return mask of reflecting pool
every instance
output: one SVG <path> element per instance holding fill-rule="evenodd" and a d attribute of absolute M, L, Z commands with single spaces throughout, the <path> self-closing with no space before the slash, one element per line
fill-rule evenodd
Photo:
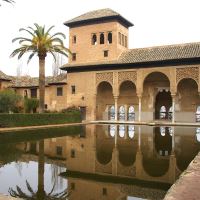
<path fill-rule="evenodd" d="M 28 199 L 41 199 L 98 200 L 104 199 L 113 200 L 131 200 L 150 199 L 154 200 L 163 199 L 167 191 L 174 182 L 187 167 L 200 150 L 200 128 L 136 126 L 120 124 L 122 125 L 97 125 L 73 126 L 58 128 L 27 131 L 8 132 L 0 134 L 0 193 Z"/>

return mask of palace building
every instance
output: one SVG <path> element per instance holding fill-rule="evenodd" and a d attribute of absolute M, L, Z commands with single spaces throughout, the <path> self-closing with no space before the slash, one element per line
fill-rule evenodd
<path fill-rule="evenodd" d="M 191 43 L 141 48 L 129 49 L 129 27 L 134 25 L 118 13 L 110 9 L 103 9 L 89 12 L 65 22 L 64 24 L 69 27 L 69 48 L 72 53 L 68 63 L 60 68 L 67 71 L 67 105 L 70 106 L 74 105 L 79 107 L 87 120 L 133 120 L 140 121 L 167 120 L 185 122 L 194 122 L 199 120 L 200 100 L 199 96 L 200 88 L 200 43 Z"/>
<path fill-rule="evenodd" d="M 72 53 L 69 58 L 69 62 L 61 67 L 66 73 L 57 77 L 46 77 L 46 88 L 45 105 L 47 110 L 61 110 L 73 106 L 79 107 L 82 113 L 83 119 L 90 120 L 117 120 L 140 121 L 169 120 L 173 122 L 191 122 L 200 121 L 200 100 L 199 96 L 200 90 L 200 42 L 140 48 L 129 49 L 129 27 L 134 25 L 118 13 L 110 9 L 102 9 L 89 12 L 67 21 L 64 24 L 69 27 L 69 48 Z M 8 76 L 0 71 L 0 90 L 10 86 L 18 93 L 25 97 L 37 97 L 38 89 L 38 78 L 24 77 L 19 78 Z"/>

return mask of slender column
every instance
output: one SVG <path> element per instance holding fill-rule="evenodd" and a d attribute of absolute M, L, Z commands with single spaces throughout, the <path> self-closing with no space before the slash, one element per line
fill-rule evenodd
<path fill-rule="evenodd" d="M 118 97 L 120 96 L 114 96 L 115 104 L 115 120 L 119 119 L 118 118 Z"/>
<path fill-rule="evenodd" d="M 138 151 L 142 150 L 141 149 L 141 126 L 139 126 L 138 129 Z"/>
<path fill-rule="evenodd" d="M 118 136 L 117 132 L 118 134 L 118 127 L 116 124 L 115 135 L 115 143 L 112 154 L 112 173 L 113 175 L 117 175 L 118 167 L 118 160 L 119 154 L 117 140 Z"/>
<path fill-rule="evenodd" d="M 174 154 L 175 148 L 175 127 L 171 127 L 172 131 L 172 150 L 171 154 Z"/>
<path fill-rule="evenodd" d="M 175 94 L 171 95 L 172 97 L 172 123 L 175 123 Z"/>
<path fill-rule="evenodd" d="M 117 147 L 117 143 L 118 133 L 117 135 L 118 131 L 118 127 L 119 126 L 115 125 L 115 141 L 114 145 L 116 149 Z"/>
<path fill-rule="evenodd" d="M 142 107 L 141 103 L 142 105 L 142 95 L 138 95 L 139 104 L 138 111 L 138 121 L 141 122 L 141 117 Z"/>
<path fill-rule="evenodd" d="M 137 178 L 141 178 L 143 173 L 142 174 L 143 168 L 143 158 L 141 148 L 141 126 L 139 126 L 138 129 L 138 149 L 136 155 L 136 176 Z"/>
<path fill-rule="evenodd" d="M 128 107 L 129 106 L 125 105 L 125 121 L 129 120 L 128 119 Z"/>
<path fill-rule="evenodd" d="M 95 93 L 93 96 L 93 105 L 92 116 L 92 120 L 96 120 L 97 118 L 97 112 L 96 111 L 97 105 L 96 101 L 97 103 L 97 96 Z"/>

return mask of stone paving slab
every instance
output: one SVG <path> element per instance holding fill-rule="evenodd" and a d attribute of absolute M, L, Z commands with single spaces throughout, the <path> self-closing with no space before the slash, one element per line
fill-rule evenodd
<path fill-rule="evenodd" d="M 138 125 L 156 126 L 181 126 L 196 127 L 200 127 L 200 123 L 198 122 L 193 123 L 191 122 L 173 122 L 175 123 L 168 121 L 164 120 L 152 121 L 153 122 L 145 121 L 140 121 L 142 122 L 136 121 L 130 121 L 114 120 L 98 120 L 94 121 L 90 121 L 90 123 L 99 124 L 117 124 Z"/>
<path fill-rule="evenodd" d="M 167 193 L 164 199 L 165 200 L 200 200 L 200 152 L 190 164 L 186 170 L 182 173 L 180 177 L 172 186 Z"/>

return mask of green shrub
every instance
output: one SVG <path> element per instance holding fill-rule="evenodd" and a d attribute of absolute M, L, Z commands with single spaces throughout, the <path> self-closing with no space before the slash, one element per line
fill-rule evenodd
<path fill-rule="evenodd" d="M 75 106 L 73 106 L 69 107 L 64 109 L 63 108 L 61 112 L 63 113 L 74 112 L 80 112 L 80 109 L 79 108 Z"/>
<path fill-rule="evenodd" d="M 13 114 L 0 114 L 0 126 L 3 127 L 8 127 L 27 126 L 46 125 L 55 124 L 59 124 L 70 123 L 79 122 L 81 121 L 81 117 L 80 113 L 76 112 L 77 113 L 72 112 L 74 113 L 46 113 L 38 114 L 40 113 L 28 114 L 23 114 L 19 113 Z"/>
<path fill-rule="evenodd" d="M 0 113 L 5 113 L 14 112 L 18 111 L 18 105 L 17 105 L 20 101 L 23 98 L 20 95 L 16 94 L 13 90 L 7 89 L 8 90 L 1 91 L 0 94 Z"/>
<path fill-rule="evenodd" d="M 32 113 L 36 112 L 36 111 L 39 106 L 39 100 L 36 98 L 29 98 L 31 99 L 27 98 L 25 99 L 24 100 L 24 104 L 25 112 L 28 113 Z"/>

